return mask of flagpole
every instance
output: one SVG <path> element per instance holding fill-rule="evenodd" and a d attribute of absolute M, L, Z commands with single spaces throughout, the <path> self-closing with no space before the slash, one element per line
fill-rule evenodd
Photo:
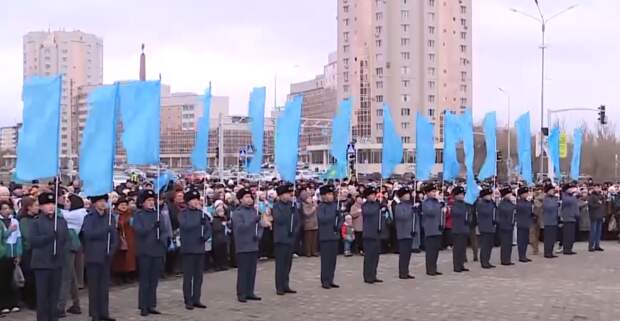
<path fill-rule="evenodd" d="M 58 227 L 58 215 L 59 207 L 58 209 L 59 187 L 59 182 L 61 178 L 61 164 L 60 145 L 59 141 L 56 147 L 57 149 L 57 159 L 58 163 L 57 170 L 57 175 L 55 185 L 55 200 L 54 223 L 54 234 L 53 251 L 53 255 L 56 256 L 57 254 L 57 235 Z M 61 116 L 59 112 L 58 116 L 57 123 L 58 128 L 57 133 L 58 140 L 60 140 L 61 135 L 60 120 Z M 59 75 L 61 85 L 62 83 L 63 75 Z M 61 90 L 62 84 L 59 90 Z M 68 156 L 71 157 L 71 155 Z"/>
<path fill-rule="evenodd" d="M 108 198 L 108 216 L 109 214 L 108 223 L 108 227 L 111 227 L 112 223 L 112 207 L 111 200 L 112 199 Z M 111 240 L 111 233 L 108 228 L 107 237 L 107 252 L 108 256 L 110 254 Z"/>
<path fill-rule="evenodd" d="M 156 187 L 158 190 L 156 196 L 157 194 L 157 201 L 156 205 L 157 215 L 156 219 L 158 224 L 158 226 L 156 230 L 156 239 L 160 241 L 160 225 L 159 227 L 160 221 L 160 204 L 159 206 L 160 198 L 160 188 L 159 184 L 160 172 L 160 165 L 158 162 L 157 167 L 157 179 L 155 183 Z"/>

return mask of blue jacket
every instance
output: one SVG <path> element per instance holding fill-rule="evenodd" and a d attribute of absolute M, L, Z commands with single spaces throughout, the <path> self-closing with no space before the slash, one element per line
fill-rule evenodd
<path fill-rule="evenodd" d="M 54 217 L 40 213 L 34 220 L 30 237 L 32 250 L 31 269 L 52 269 L 61 268 L 65 263 L 65 256 L 68 252 L 70 246 L 69 233 L 66 221 L 60 216 L 57 217 L 57 232 L 54 234 Z M 54 244 L 54 240 L 56 240 L 56 255 L 53 254 Z"/>
<path fill-rule="evenodd" d="M 109 262 L 113 255 L 118 245 L 118 238 L 115 219 L 113 217 L 110 225 L 109 217 L 110 217 L 108 213 L 101 215 L 94 209 L 90 209 L 88 213 L 84 218 L 81 233 L 83 240 L 83 248 L 86 263 L 100 263 Z M 110 235 L 110 251 L 108 254 L 108 235 Z"/>
<path fill-rule="evenodd" d="M 470 226 L 469 225 L 472 218 L 472 207 L 468 204 L 463 201 L 458 201 L 458 200 L 453 203 L 451 210 L 452 222 L 452 234 L 469 234 L 470 230 Z"/>
<path fill-rule="evenodd" d="M 559 212 L 558 212 L 560 204 L 558 198 L 554 196 L 546 196 L 543 201 L 543 220 L 544 226 L 558 226 L 558 218 Z"/>
<path fill-rule="evenodd" d="M 508 231 L 512 231 L 514 227 L 514 219 L 516 207 L 512 202 L 504 198 L 500 202 L 496 211 L 496 215 L 497 219 L 498 227 L 501 230 Z"/>
<path fill-rule="evenodd" d="M 289 202 L 285 203 L 279 201 L 274 204 L 272 212 L 273 220 L 273 230 L 274 244 L 286 244 L 290 245 L 293 244 L 300 230 L 302 221 L 297 208 L 293 206 L 293 203 Z"/>
<path fill-rule="evenodd" d="M 157 213 L 155 209 L 148 210 L 146 209 L 139 209 L 133 217 L 133 222 L 132 226 L 135 232 L 136 237 L 137 251 L 137 256 L 159 257 L 163 257 L 166 255 L 167 247 L 167 243 L 170 236 L 168 230 L 165 226 L 162 217 L 160 217 L 159 238 L 157 240 L 157 230 L 156 226 L 157 218 Z"/>
<path fill-rule="evenodd" d="M 414 210 L 413 205 L 410 201 L 403 201 L 395 206 L 394 216 L 397 238 L 398 240 L 407 239 L 412 239 L 414 235 L 415 230 L 414 221 L 415 214 Z"/>
<path fill-rule="evenodd" d="M 328 203 L 323 202 L 319 203 L 317 212 L 319 241 L 335 241 L 339 240 L 339 228 L 342 224 L 340 214 L 337 208 L 337 202 L 332 202 Z"/>
<path fill-rule="evenodd" d="M 179 214 L 177 218 L 179 223 L 181 247 L 180 252 L 186 254 L 204 254 L 205 250 L 205 241 L 211 237 L 211 226 L 205 214 L 203 218 L 203 213 L 201 209 L 196 209 L 184 208 Z"/>
<path fill-rule="evenodd" d="M 533 210 L 533 203 L 525 199 L 521 198 L 517 200 L 516 209 L 516 219 L 517 227 L 523 229 L 529 229 L 533 222 L 534 217 Z"/>
<path fill-rule="evenodd" d="M 579 206 L 578 201 L 576 197 L 568 193 L 564 193 L 562 199 L 562 203 L 561 216 L 563 222 L 575 222 L 579 216 Z"/>
<path fill-rule="evenodd" d="M 244 253 L 257 252 L 259 241 L 262 236 L 263 228 L 260 223 L 260 215 L 257 214 L 257 210 L 253 207 L 239 206 L 232 212 L 231 219 L 236 253 Z"/>
<path fill-rule="evenodd" d="M 385 217 L 381 213 L 381 204 L 377 201 L 366 201 L 362 206 L 363 238 L 371 240 L 380 240 L 380 233 L 382 229 L 386 228 L 385 223 Z"/>
<path fill-rule="evenodd" d="M 491 200 L 479 199 L 476 203 L 477 220 L 480 233 L 495 233 L 496 215 L 496 207 L 495 203 Z"/>
<path fill-rule="evenodd" d="M 426 236 L 435 236 L 442 235 L 443 231 L 443 226 L 444 222 L 442 222 L 443 215 L 442 214 L 442 205 L 437 199 L 433 198 L 426 198 L 422 203 L 422 218 L 424 231 Z"/>

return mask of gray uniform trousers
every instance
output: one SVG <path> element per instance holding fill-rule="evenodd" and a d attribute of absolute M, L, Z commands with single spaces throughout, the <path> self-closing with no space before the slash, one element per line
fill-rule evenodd
<path fill-rule="evenodd" d="M 499 230 L 500 236 L 500 247 L 501 245 L 500 252 L 501 264 L 506 265 L 511 263 L 512 250 L 513 236 L 513 230 Z"/>
<path fill-rule="evenodd" d="M 546 257 L 550 257 L 554 255 L 553 252 L 554 245 L 556 241 L 557 235 L 557 226 L 547 225 L 545 226 L 544 227 L 544 256 Z"/>
<path fill-rule="evenodd" d="M 244 299 L 250 296 L 255 295 L 254 290 L 258 257 L 258 252 L 246 252 L 244 253 L 237 253 L 236 258 L 238 266 L 237 275 L 237 294 L 238 298 Z"/>
<path fill-rule="evenodd" d="M 483 267 L 490 265 L 490 261 L 495 235 L 495 233 L 481 233 L 480 238 L 480 262 Z"/>
<path fill-rule="evenodd" d="M 109 259 L 105 259 L 103 263 L 87 263 L 86 265 L 88 286 L 89 304 L 89 316 L 96 320 L 98 320 L 103 317 L 109 317 L 109 293 L 110 279 L 111 263 Z"/>
<path fill-rule="evenodd" d="M 286 290 L 290 289 L 289 284 L 289 276 L 292 264 L 293 250 L 293 245 L 287 244 L 278 243 L 274 245 L 275 267 L 275 280 L 276 290 L 279 292 L 283 292 Z"/>
<path fill-rule="evenodd" d="M 453 267 L 454 271 L 462 271 L 464 267 L 465 257 L 466 259 L 466 251 L 467 239 L 469 238 L 469 234 L 458 234 L 454 233 L 453 236 L 453 247 L 452 251 L 453 257 Z"/>
<path fill-rule="evenodd" d="M 36 283 L 37 303 L 37 321 L 58 321 L 58 303 L 62 278 L 62 268 L 57 268 L 55 269 L 35 269 L 34 271 Z"/>
<path fill-rule="evenodd" d="M 433 274 L 437 272 L 437 263 L 440 247 L 441 249 L 441 241 L 442 235 L 437 235 L 433 236 L 425 236 L 425 249 L 426 271 L 427 274 Z"/>
<path fill-rule="evenodd" d="M 202 283 L 203 282 L 204 256 L 203 254 L 198 254 L 184 253 L 182 256 L 183 288 L 184 301 L 186 305 L 192 305 L 200 303 Z"/>
<path fill-rule="evenodd" d="M 334 284 L 335 271 L 336 267 L 338 251 L 338 246 L 339 244 L 337 240 L 331 241 L 320 241 L 320 248 L 321 273 L 321 277 L 320 275 L 322 285 L 329 285 Z"/>
<path fill-rule="evenodd" d="M 405 277 L 409 276 L 409 268 L 411 257 L 413 239 L 402 239 L 398 241 L 399 259 L 399 277 Z"/>
<path fill-rule="evenodd" d="M 364 239 L 363 242 L 364 253 L 363 266 L 363 276 L 365 282 L 374 282 L 377 278 L 377 269 L 379 261 L 379 241 L 375 239 Z"/>
<path fill-rule="evenodd" d="M 156 306 L 156 295 L 158 282 L 162 272 L 164 262 L 163 261 L 163 257 L 158 257 L 142 255 L 138 257 L 139 279 L 139 310 L 145 310 L 154 309 Z"/>
<path fill-rule="evenodd" d="M 573 249 L 573 245 L 575 241 L 575 229 L 576 223 L 574 222 L 565 222 L 563 228 L 563 245 L 564 253 L 568 253 L 572 251 Z"/>

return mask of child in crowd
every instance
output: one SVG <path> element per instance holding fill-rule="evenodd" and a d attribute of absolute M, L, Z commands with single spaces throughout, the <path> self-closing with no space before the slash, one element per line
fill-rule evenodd
<path fill-rule="evenodd" d="M 345 256 L 351 256 L 351 250 L 352 244 L 355 239 L 355 232 L 354 230 L 352 216 L 350 215 L 346 215 L 344 224 L 342 225 L 341 232 L 342 237 L 344 241 L 344 252 Z"/>

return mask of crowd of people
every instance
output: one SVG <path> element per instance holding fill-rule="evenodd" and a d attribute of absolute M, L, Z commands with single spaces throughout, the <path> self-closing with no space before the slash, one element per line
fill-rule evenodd
<path fill-rule="evenodd" d="M 578 240 L 587 240 L 589 251 L 602 251 L 600 241 L 605 231 L 615 233 L 620 216 L 620 184 L 566 183 L 555 185 L 547 180 L 531 188 L 516 184 L 505 186 L 482 186 L 478 199 L 473 205 L 465 202 L 465 188 L 461 183 L 372 181 L 362 184 L 352 180 L 298 181 L 294 185 L 274 180 L 270 182 L 232 181 L 193 181 L 178 179 L 157 192 L 151 183 L 129 180 L 108 194 L 84 197 L 78 179 L 65 185 L 55 181 L 45 185 L 35 181 L 27 185 L 12 183 L 0 188 L 0 316 L 17 313 L 23 308 L 37 309 L 37 320 L 56 320 L 70 314 L 82 314 L 79 289 L 88 288 L 88 315 L 94 320 L 110 320 L 108 301 L 110 284 L 139 283 L 138 307 L 141 315 L 158 314 L 156 297 L 158 281 L 162 278 L 181 277 L 185 306 L 188 310 L 207 308 L 201 298 L 203 273 L 237 268 L 237 300 L 243 302 L 262 299 L 254 292 L 257 260 L 275 259 L 275 289 L 278 296 L 297 292 L 290 287 L 289 278 L 294 256 L 320 256 L 321 270 L 319 284 L 326 289 L 339 288 L 334 279 L 338 256 L 363 255 L 363 281 L 369 284 L 382 283 L 376 272 L 381 253 L 398 253 L 398 275 L 400 279 L 414 279 L 409 267 L 412 253 L 425 252 L 426 274 L 434 277 L 442 274 L 437 268 L 438 252 L 449 247 L 452 251 L 453 271 L 459 273 L 468 271 L 467 248 L 471 249 L 471 260 L 479 261 L 483 269 L 495 268 L 491 259 L 494 247 L 499 246 L 501 265 L 512 266 L 512 249 L 516 244 L 519 263 L 529 263 L 528 253 L 538 257 L 542 240 L 544 258 L 554 259 L 558 253 L 573 255 L 573 243 Z"/>

